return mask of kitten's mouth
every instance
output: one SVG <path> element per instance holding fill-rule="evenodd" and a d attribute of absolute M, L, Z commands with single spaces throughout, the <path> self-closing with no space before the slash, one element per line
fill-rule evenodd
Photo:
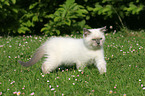
<path fill-rule="evenodd" d="M 97 48 L 97 47 L 101 47 L 101 44 L 99 44 L 96 43 L 92 45 Z"/>
<path fill-rule="evenodd" d="M 98 45 L 100 45 L 100 43 L 95 43 Z"/>
<path fill-rule="evenodd" d="M 97 46 L 101 46 L 99 43 Z"/>
<path fill-rule="evenodd" d="M 100 44 L 94 43 L 93 46 L 95 47 L 100 46 Z"/>
<path fill-rule="evenodd" d="M 100 43 L 98 46 L 97 44 L 97 47 L 101 47 Z"/>
<path fill-rule="evenodd" d="M 101 45 L 99 44 L 100 45 L 96 44 L 94 45 L 96 46 L 92 46 L 92 49 L 96 50 L 101 48 Z"/>

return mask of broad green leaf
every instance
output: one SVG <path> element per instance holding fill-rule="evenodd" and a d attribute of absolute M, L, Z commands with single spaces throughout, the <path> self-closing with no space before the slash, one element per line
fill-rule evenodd
<path fill-rule="evenodd" d="M 144 6 L 144 5 L 141 4 L 136 10 L 136 12 L 138 15 L 140 11 L 143 10 Z"/>
<path fill-rule="evenodd" d="M 16 2 L 16 0 L 11 0 L 14 5 Z"/>
<path fill-rule="evenodd" d="M 87 6 L 88 11 L 93 11 L 95 9 L 89 6 Z"/>
<path fill-rule="evenodd" d="M 30 5 L 29 8 L 29 9 L 33 9 L 34 7 L 38 5 L 38 2 L 35 3 Z"/>
<path fill-rule="evenodd" d="M 24 15 L 28 18 L 33 18 L 31 17 L 35 14 L 31 13 L 28 13 Z"/>
<path fill-rule="evenodd" d="M 54 20 L 54 22 L 56 22 L 60 21 L 60 17 L 55 17 Z"/>
<path fill-rule="evenodd" d="M 49 29 L 45 27 L 44 27 L 39 31 L 43 32 Z"/>
<path fill-rule="evenodd" d="M 34 25 L 29 19 L 26 24 L 27 24 L 28 27 L 34 26 Z"/>
<path fill-rule="evenodd" d="M 69 10 L 76 10 L 80 7 L 75 3 L 71 5 L 70 4 Z"/>
<path fill-rule="evenodd" d="M 96 3 L 94 10 L 93 11 L 95 12 L 100 11 L 102 13 L 100 10 L 104 9 L 103 8 L 101 5 L 97 4 Z"/>
<path fill-rule="evenodd" d="M 33 22 L 39 21 L 38 16 L 34 16 L 32 19 Z"/>
<path fill-rule="evenodd" d="M 1 0 L 1 2 L 5 2 L 5 0 Z"/>
<path fill-rule="evenodd" d="M 136 3 L 139 3 L 140 0 L 136 0 Z"/>
<path fill-rule="evenodd" d="M 89 20 L 90 18 L 90 16 L 86 16 L 86 20 Z"/>
<path fill-rule="evenodd" d="M 18 9 L 14 8 L 12 8 L 12 11 L 16 13 L 18 13 Z"/>
<path fill-rule="evenodd" d="M 26 31 L 30 31 L 30 29 L 26 27 L 22 26 L 22 27 L 18 29 L 18 33 L 24 33 L 25 35 Z"/>
<path fill-rule="evenodd" d="M 71 20 L 69 19 L 65 21 L 64 21 L 66 25 L 70 26 L 71 24 Z"/>
<path fill-rule="evenodd" d="M 81 26 L 82 29 L 85 25 L 86 21 L 84 20 L 80 21 L 82 22 L 78 22 L 78 25 Z"/>
<path fill-rule="evenodd" d="M 5 1 L 4 4 L 8 6 L 10 6 L 9 2 L 7 1 Z"/>
<path fill-rule="evenodd" d="M 62 18 L 65 18 L 66 14 L 66 10 L 64 10 L 62 14 Z"/>
<path fill-rule="evenodd" d="M 49 14 L 51 15 L 46 15 L 45 18 L 54 18 L 54 14 Z"/>
<path fill-rule="evenodd" d="M 76 0 L 67 0 L 66 2 L 66 6 L 68 9 L 70 5 L 71 6 L 75 1 Z"/>
<path fill-rule="evenodd" d="M 102 0 L 102 3 L 105 3 L 109 0 Z"/>
<path fill-rule="evenodd" d="M 60 31 L 58 30 L 56 30 L 57 35 L 60 35 Z"/>
<path fill-rule="evenodd" d="M 3 7 L 0 3 L 0 8 L 4 8 Z"/>

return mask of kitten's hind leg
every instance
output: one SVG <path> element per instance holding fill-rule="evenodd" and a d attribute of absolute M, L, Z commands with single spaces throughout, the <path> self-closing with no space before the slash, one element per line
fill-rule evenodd
<path fill-rule="evenodd" d="M 59 65 L 60 64 L 56 61 L 57 59 L 52 58 L 54 59 L 50 58 L 47 58 L 42 65 L 42 72 L 45 74 L 49 73 L 56 69 Z"/>

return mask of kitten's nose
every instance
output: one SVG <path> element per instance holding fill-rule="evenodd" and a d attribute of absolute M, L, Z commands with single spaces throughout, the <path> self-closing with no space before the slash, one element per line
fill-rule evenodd
<path fill-rule="evenodd" d="M 96 43 L 99 45 L 100 44 L 100 40 L 96 40 Z"/>
<path fill-rule="evenodd" d="M 100 45 L 100 41 L 99 43 L 96 44 Z"/>

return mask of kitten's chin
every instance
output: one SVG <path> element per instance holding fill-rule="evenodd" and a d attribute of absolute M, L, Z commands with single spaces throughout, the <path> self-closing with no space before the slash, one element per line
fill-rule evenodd
<path fill-rule="evenodd" d="M 98 46 L 94 46 L 93 49 L 96 50 L 101 49 L 103 47 L 100 45 L 96 45 Z"/>
<path fill-rule="evenodd" d="M 102 46 L 101 45 L 98 45 L 94 46 L 88 46 L 88 49 L 93 50 L 98 50 L 102 48 Z"/>

